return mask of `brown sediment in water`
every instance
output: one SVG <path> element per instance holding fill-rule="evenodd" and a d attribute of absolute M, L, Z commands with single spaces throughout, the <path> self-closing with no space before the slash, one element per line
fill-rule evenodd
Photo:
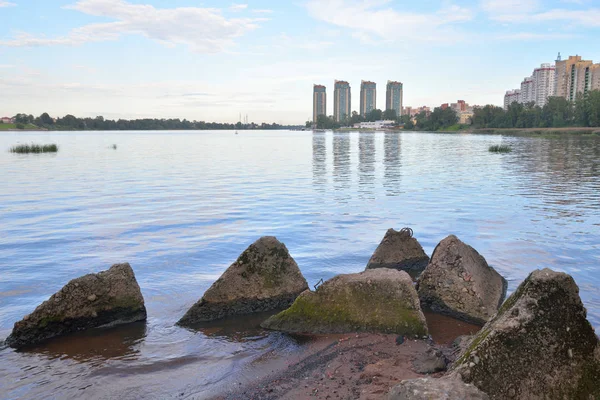
<path fill-rule="evenodd" d="M 302 352 L 291 355 L 287 360 L 287 365 L 274 370 L 266 378 L 258 379 L 240 387 L 230 387 L 214 399 L 296 399 L 309 397 L 319 399 L 379 399 L 385 396 L 392 386 L 404 379 L 409 379 L 424 376 L 413 370 L 413 360 L 427 352 L 432 346 L 441 350 L 451 359 L 453 351 L 449 345 L 459 336 L 476 333 L 480 328 L 476 326 L 444 316 L 425 312 L 429 328 L 433 341 L 407 338 L 399 345 L 396 335 L 361 333 L 311 336 Z M 431 375 L 438 376 L 444 374 L 440 372 Z M 264 367 L 270 367 L 268 361 Z M 263 360 L 256 360 L 257 364 Z"/>

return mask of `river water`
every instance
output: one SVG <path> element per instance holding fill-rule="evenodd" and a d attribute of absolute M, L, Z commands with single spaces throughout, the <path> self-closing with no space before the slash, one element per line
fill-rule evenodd
<path fill-rule="evenodd" d="M 148 322 L 61 338 L 25 352 L 0 349 L 0 398 L 201 398 L 255 378 L 265 370 L 254 366 L 263 362 L 275 368 L 302 345 L 287 336 L 255 329 L 256 319 L 234 321 L 193 332 L 173 325 L 245 248 L 262 235 L 274 235 L 286 244 L 311 286 L 336 274 L 362 271 L 387 229 L 410 226 L 428 254 L 447 234 L 454 234 L 477 249 L 509 282 L 510 292 L 534 269 L 547 267 L 566 272 L 575 277 L 591 323 L 600 330 L 600 137 L 533 138 L 490 135 L 414 133 L 325 133 L 274 131 L 207 132 L 70 132 L 0 133 L 0 340 L 9 334 L 13 324 L 73 278 L 123 262 L 131 263 L 146 300 Z M 57 143 L 60 147 L 58 154 L 18 155 L 7 152 L 11 145 L 30 142 Z M 488 146 L 499 143 L 512 145 L 512 154 L 489 154 Z"/>

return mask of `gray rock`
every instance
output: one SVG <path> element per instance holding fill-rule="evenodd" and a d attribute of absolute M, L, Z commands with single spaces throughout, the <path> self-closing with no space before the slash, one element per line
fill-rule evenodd
<path fill-rule="evenodd" d="M 202 298 L 190 308 L 177 324 L 184 326 L 190 326 L 199 322 L 215 320 L 231 316 L 248 314 L 289 307 L 299 294 L 308 289 L 307 283 L 294 260 L 290 255 L 286 246 L 275 238 L 267 236 L 261 238 L 247 248 L 239 257 L 213 284 L 204 294 Z"/>
<path fill-rule="evenodd" d="M 491 267 L 489 267 L 485 259 L 475 249 L 459 240 L 456 236 L 451 235 L 440 242 L 435 249 L 429 264 L 420 277 L 418 283 L 418 291 L 422 306 L 436 312 L 479 325 L 485 324 L 497 311 L 506 295 L 507 281 Z"/>
<path fill-rule="evenodd" d="M 444 378 L 424 378 L 405 380 L 391 389 L 388 398 L 390 400 L 485 400 L 489 400 L 488 395 L 482 392 L 473 385 L 467 384 L 456 378 L 442 377 Z"/>
<path fill-rule="evenodd" d="M 365 271 L 360 273 L 339 275 L 323 283 L 315 292 L 305 291 L 296 300 L 290 308 L 270 318 L 261 325 L 265 328 L 292 333 L 338 333 L 362 331 L 424 336 L 428 334 L 425 318 L 420 308 L 418 297 L 411 278 L 406 272 L 383 268 Z"/>
<path fill-rule="evenodd" d="M 143 297 L 132 268 L 128 263 L 113 265 L 109 270 L 100 272 L 96 274 L 89 274 L 70 281 L 60 290 L 36 308 L 34 312 L 26 316 L 20 321 L 15 323 L 12 333 L 6 340 L 6 344 L 15 348 L 19 348 L 38 343 L 46 339 L 80 330 L 98 327 L 111 326 L 138 321 L 145 320 L 147 315 Z"/>
<path fill-rule="evenodd" d="M 429 258 L 418 241 L 406 230 L 396 231 L 393 229 L 389 229 L 370 259 L 365 269 L 388 268 L 407 271 L 414 276 L 421 272 L 428 264 Z"/>
<path fill-rule="evenodd" d="M 420 374 L 430 374 L 438 372 L 445 371 L 448 363 L 446 358 L 442 351 L 431 346 L 426 352 L 416 358 L 413 362 L 413 370 Z"/>
<path fill-rule="evenodd" d="M 599 341 L 591 325 L 586 318 L 586 311 L 580 299 L 577 285 L 569 275 L 545 269 L 533 272 L 504 303 L 496 316 L 485 325 L 479 333 L 474 336 L 466 350 L 460 355 L 453 367 L 453 374 L 460 374 L 465 381 L 474 384 L 493 399 L 515 398 L 520 399 L 600 399 L 600 358 Z"/>

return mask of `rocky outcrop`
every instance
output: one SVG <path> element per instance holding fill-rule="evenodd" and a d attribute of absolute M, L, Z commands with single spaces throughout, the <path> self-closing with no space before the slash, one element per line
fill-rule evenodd
<path fill-rule="evenodd" d="M 89 274 L 70 281 L 60 290 L 40 305 L 31 313 L 15 324 L 12 332 L 5 342 L 9 346 L 19 348 L 29 345 L 36 344 L 46 339 L 80 330 L 91 328 L 117 325 L 146 319 L 146 310 L 143 297 L 133 271 L 128 263 L 113 265 L 109 270 L 100 272 L 96 274 Z"/>
<path fill-rule="evenodd" d="M 505 279 L 487 264 L 486 260 L 474 249 L 461 241 L 452 234 L 440 242 L 435 249 L 430 262 L 418 281 L 418 291 L 422 306 L 439 313 L 480 325 L 485 324 L 497 311 L 506 295 L 507 283 Z"/>
<path fill-rule="evenodd" d="M 400 231 L 396 231 L 393 229 L 389 229 L 370 259 L 367 265 L 366 269 L 384 268 L 389 268 L 406 271 L 413 276 L 418 275 L 428 264 L 429 258 L 418 241 L 412 235 L 412 230 L 405 228 Z"/>
<path fill-rule="evenodd" d="M 586 317 L 586 311 L 579 296 L 577 285 L 569 275 L 546 269 L 533 272 L 504 303 L 498 313 L 472 340 L 453 366 L 453 374 L 459 374 L 465 382 L 471 382 L 494 399 L 600 399 L 600 353 L 598 339 Z"/>
<path fill-rule="evenodd" d="M 177 323 L 183 326 L 190 326 L 199 322 L 214 320 L 236 315 L 241 315 L 289 307 L 299 294 L 309 288 L 294 259 L 290 255 L 286 246 L 275 238 L 266 236 L 261 238 L 247 248 L 239 257 L 212 285 L 198 302 L 194 304 Z"/>
<path fill-rule="evenodd" d="M 376 269 L 354 274 L 339 275 L 325 282 L 315 291 L 305 291 L 296 300 L 290 308 L 270 318 L 261 325 L 265 328 L 292 333 L 338 333 L 364 331 L 423 336 L 427 334 L 426 322 L 420 307 L 416 291 L 410 277 L 406 272 L 389 269 Z"/>
<path fill-rule="evenodd" d="M 388 398 L 390 400 L 485 400 L 489 400 L 489 396 L 482 392 L 472 385 L 466 384 L 459 379 L 445 378 L 424 378 L 405 380 L 391 389 Z"/>

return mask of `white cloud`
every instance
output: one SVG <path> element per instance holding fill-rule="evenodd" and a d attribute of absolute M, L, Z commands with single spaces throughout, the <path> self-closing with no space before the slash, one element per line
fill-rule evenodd
<path fill-rule="evenodd" d="M 309 0 L 306 4 L 306 8 L 313 18 L 341 27 L 353 29 L 353 36 L 370 43 L 375 38 L 381 40 L 434 40 L 445 34 L 455 33 L 452 28 L 452 24 L 470 21 L 473 17 L 472 12 L 468 9 L 454 5 L 447 6 L 431 13 L 417 13 L 398 11 L 388 6 L 389 0 Z"/>
<path fill-rule="evenodd" d="M 562 21 L 579 26 L 592 27 L 600 27 L 600 8 L 593 8 L 586 10 L 577 10 L 555 9 L 545 12 L 533 15 L 532 19 L 536 21 L 542 21 L 547 22 L 552 21 Z"/>
<path fill-rule="evenodd" d="M 504 21 L 507 18 L 511 16 L 518 16 L 531 13 L 539 9 L 540 5 L 540 0 L 482 0 L 481 5 L 482 9 L 488 13 L 491 19 Z"/>
<path fill-rule="evenodd" d="M 5 7 L 12 7 L 16 6 L 16 3 L 14 3 L 6 1 L 0 0 L 0 8 Z"/>
<path fill-rule="evenodd" d="M 234 4 L 229 7 L 230 12 L 231 11 L 236 12 L 242 11 L 248 8 L 248 4 Z"/>
<path fill-rule="evenodd" d="M 80 0 L 67 8 L 90 15 L 114 19 L 114 22 L 90 24 L 72 30 L 67 35 L 53 38 L 38 37 L 25 33 L 17 34 L 12 40 L 0 40 L 0 45 L 16 47 L 27 46 L 62 45 L 79 45 L 85 43 L 118 39 L 122 35 L 141 35 L 167 45 L 188 45 L 192 50 L 207 53 L 219 52 L 233 45 L 235 39 L 258 27 L 260 19 L 238 18 L 226 19 L 218 9 L 207 8 L 185 7 L 166 9 L 158 9 L 150 5 L 133 4 L 122 0 Z"/>
<path fill-rule="evenodd" d="M 496 39 L 503 40 L 547 40 L 568 39 L 572 39 L 578 36 L 574 34 L 548 33 L 519 32 L 516 33 L 502 34 L 495 37 Z"/>
<path fill-rule="evenodd" d="M 269 14 L 273 13 L 273 10 L 269 9 L 256 9 L 252 10 L 253 13 L 264 14 Z"/>

